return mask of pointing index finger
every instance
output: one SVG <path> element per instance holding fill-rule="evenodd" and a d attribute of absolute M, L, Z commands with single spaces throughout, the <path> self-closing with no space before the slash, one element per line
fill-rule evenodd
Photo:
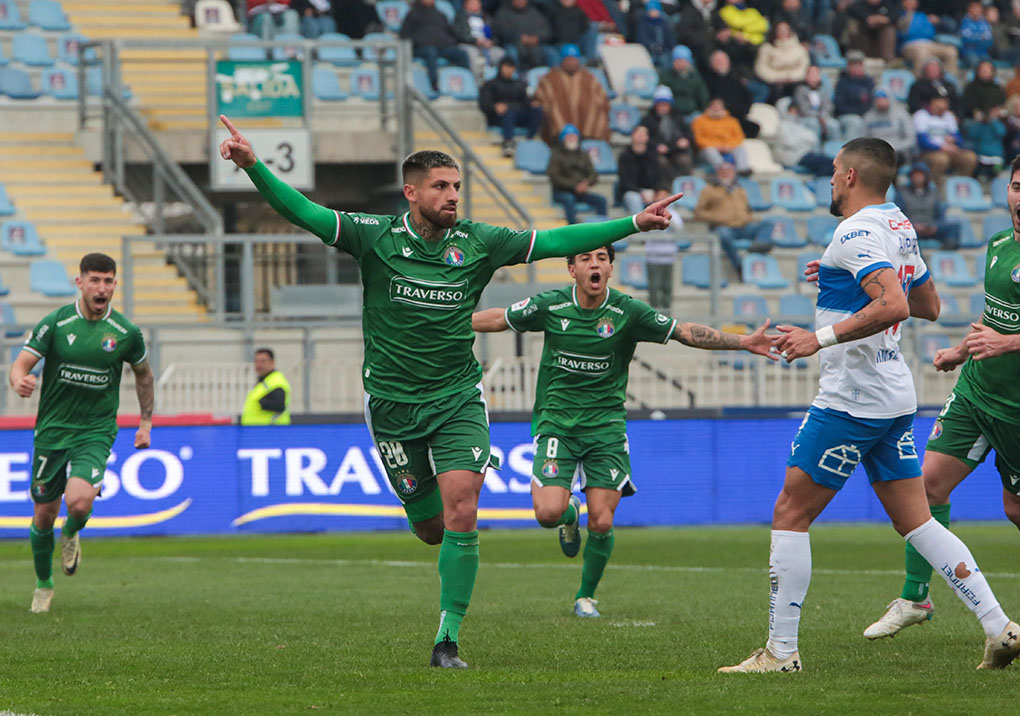
<path fill-rule="evenodd" d="M 685 195 L 681 192 L 668 197 L 666 197 L 653 204 L 652 207 L 657 208 L 655 209 L 668 207 L 672 203 L 678 200 Z"/>
<path fill-rule="evenodd" d="M 236 138 L 240 136 L 240 133 L 232 123 L 225 115 L 222 114 L 218 116 L 220 120 L 231 133 L 232 138 Z"/>

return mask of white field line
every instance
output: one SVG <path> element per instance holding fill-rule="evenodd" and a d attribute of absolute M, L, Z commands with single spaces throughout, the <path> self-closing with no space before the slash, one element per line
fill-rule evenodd
<path fill-rule="evenodd" d="M 0 712 L 0 716 L 38 716 L 35 714 L 24 714 L 16 712 L 4 710 Z"/>

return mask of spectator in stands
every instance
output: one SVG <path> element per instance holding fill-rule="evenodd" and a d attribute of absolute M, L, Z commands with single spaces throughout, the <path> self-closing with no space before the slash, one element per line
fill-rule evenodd
<path fill-rule="evenodd" d="M 787 168 L 806 171 L 815 176 L 832 176 L 832 156 L 826 156 L 821 151 L 821 141 L 817 132 L 808 127 L 797 122 L 795 114 L 789 114 L 780 118 L 777 136 L 772 145 L 773 158 Z"/>
<path fill-rule="evenodd" d="M 1014 75 L 1004 87 L 1007 98 L 1020 94 L 1020 64 L 1018 64 L 1014 69 Z"/>
<path fill-rule="evenodd" d="M 843 137 L 862 137 L 864 133 L 863 115 L 873 104 L 874 80 L 866 74 L 864 66 L 865 55 L 861 50 L 851 50 L 846 54 L 847 68 L 840 75 L 834 90 L 834 109 L 841 126 Z"/>
<path fill-rule="evenodd" d="M 552 32 L 552 42 L 559 48 L 567 44 L 577 45 L 586 61 L 590 62 L 597 59 L 596 49 L 598 36 L 598 32 L 587 15 L 578 5 L 576 0 L 555 0 L 550 5 L 547 11 Z"/>
<path fill-rule="evenodd" d="M 1005 150 L 1004 157 L 1008 159 L 1015 156 L 1020 155 L 1020 96 L 1014 95 L 1007 99 L 1006 107 L 1007 111 L 1004 119 L 1004 123 L 1006 130 L 1006 136 L 1004 140 L 1004 146 Z"/>
<path fill-rule="evenodd" d="M 984 15 L 982 3 L 978 0 L 972 0 L 967 5 L 967 11 L 960 24 L 961 56 L 965 65 L 972 66 L 982 59 L 988 56 L 989 51 L 993 48 L 994 40 L 991 26 Z"/>
<path fill-rule="evenodd" d="M 675 36 L 667 18 L 663 12 L 660 0 L 648 0 L 645 4 L 644 10 L 638 17 L 635 23 L 634 33 L 636 42 L 644 46 L 648 51 L 656 67 L 660 69 L 669 65 L 671 48 L 676 44 Z"/>
<path fill-rule="evenodd" d="M 973 118 L 979 112 L 986 115 L 993 108 L 1000 108 L 1004 106 L 1006 99 L 1006 93 L 998 81 L 994 64 L 989 60 L 984 60 L 978 63 L 973 80 L 965 86 L 963 96 L 964 118 Z"/>
<path fill-rule="evenodd" d="M 703 78 L 693 64 L 693 53 L 686 45 L 677 45 L 671 52 L 672 63 L 670 67 L 660 72 L 659 77 L 660 84 L 669 88 L 672 92 L 673 108 L 685 116 L 694 114 L 703 110 L 709 99 L 707 87 Z"/>
<path fill-rule="evenodd" d="M 740 175 L 750 175 L 750 167 L 746 150 L 742 145 L 745 137 L 739 123 L 727 110 L 721 98 L 715 97 L 710 100 L 704 112 L 692 121 L 691 127 L 695 142 L 699 150 L 699 158 L 717 168 L 724 163 L 733 163 Z"/>
<path fill-rule="evenodd" d="M 814 131 L 822 141 L 839 140 L 843 137 L 839 122 L 833 117 L 833 102 L 831 96 L 822 83 L 822 76 L 820 68 L 814 64 L 807 68 L 804 82 L 795 88 L 792 102 L 790 106 L 790 112 L 796 122 Z"/>
<path fill-rule="evenodd" d="M 604 88 L 598 78 L 580 65 L 580 49 L 575 45 L 565 45 L 561 50 L 562 60 L 560 66 L 549 71 L 539 82 L 535 95 L 545 114 L 542 136 L 547 143 L 552 144 L 560 134 L 563 127 L 569 124 L 578 127 L 583 137 L 608 141 L 610 137 L 609 120 L 609 101 Z"/>
<path fill-rule="evenodd" d="M 493 32 L 498 42 L 515 61 L 522 71 L 538 66 L 553 66 L 556 62 L 556 52 L 549 44 L 552 40 L 552 31 L 548 20 L 539 10 L 529 4 L 528 0 L 512 0 L 504 3 L 495 16 L 493 22 Z"/>
<path fill-rule="evenodd" d="M 945 73 L 942 63 L 936 58 L 930 58 L 923 64 L 921 76 L 911 86 L 908 96 L 908 111 L 914 113 L 926 106 L 934 96 L 948 96 L 951 110 L 955 113 L 962 113 L 962 103 L 956 85 L 951 81 L 946 79 Z"/>
<path fill-rule="evenodd" d="M 335 33 L 337 29 L 330 0 L 293 0 L 292 7 L 301 17 L 300 23 L 301 33 L 304 37 L 314 39 L 325 33 Z"/>
<path fill-rule="evenodd" d="M 926 109 L 922 109 L 914 114 L 914 124 L 922 160 L 927 163 L 938 186 L 942 188 L 946 174 L 951 170 L 957 174 L 972 176 L 977 163 L 977 155 L 972 151 L 962 148 L 963 143 L 956 118 L 950 110 L 948 98 L 944 95 L 938 95 L 932 99 Z"/>
<path fill-rule="evenodd" d="M 489 126 L 501 127 L 503 140 L 503 151 L 506 156 L 512 156 L 514 149 L 514 127 L 526 127 L 529 140 L 536 135 L 542 125 L 543 111 L 539 104 L 528 97 L 527 84 L 524 80 L 516 76 L 516 68 L 512 59 L 506 58 L 501 59 L 497 76 L 485 83 L 480 90 L 479 103 Z"/>
<path fill-rule="evenodd" d="M 338 32 L 346 35 L 354 39 L 360 39 L 368 32 L 372 31 L 381 26 L 374 4 L 370 4 L 364 0 L 332 0 L 332 4 Z"/>
<path fill-rule="evenodd" d="M 747 119 L 752 101 L 751 95 L 744 81 L 733 72 L 729 55 L 721 50 L 715 50 L 710 57 L 710 67 L 705 71 L 704 78 L 707 86 L 711 88 L 711 95 L 722 98 L 728 112 L 739 121 L 746 137 L 757 137 L 760 128 L 756 123 Z"/>
<path fill-rule="evenodd" d="M 993 40 L 993 45 L 989 52 L 990 56 L 998 60 L 1003 60 L 1015 65 L 1020 57 L 1020 53 L 1014 46 L 1014 39 L 1016 35 L 1011 31 L 1017 28 L 1012 28 L 1006 23 L 1002 21 L 999 8 L 993 4 L 984 8 L 984 15 L 992 30 Z M 1012 11 L 1013 6 L 1011 2 L 1009 10 Z M 1016 7 L 1020 10 L 1020 3 Z"/>
<path fill-rule="evenodd" d="M 915 73 L 919 74 L 926 60 L 931 57 L 938 58 L 950 74 L 954 75 L 958 74 L 958 50 L 952 44 L 935 42 L 936 29 L 928 15 L 919 9 L 919 0 L 902 0 L 903 14 L 896 23 L 899 54 L 913 66 Z"/>
<path fill-rule="evenodd" d="M 774 103 L 777 99 L 791 95 L 798 84 L 804 81 L 808 68 L 811 64 L 808 52 L 785 21 L 781 21 L 772 26 L 769 35 L 769 41 L 759 46 L 755 67 L 755 75 L 768 85 L 770 91 L 769 102 Z"/>
<path fill-rule="evenodd" d="M 770 19 L 770 25 L 774 28 L 778 23 L 783 22 L 787 23 L 793 32 L 801 41 L 806 43 L 815 34 L 815 27 L 811 11 L 807 9 L 800 0 L 782 0 L 780 7 L 772 12 Z M 813 6 L 813 0 L 809 0 Z"/>
<path fill-rule="evenodd" d="M 406 16 L 400 30 L 400 38 L 411 40 L 414 57 L 424 61 L 430 82 L 434 90 L 438 90 L 438 62 L 441 57 L 451 64 L 470 69 L 470 61 L 468 55 L 458 44 L 458 39 L 453 33 L 446 15 L 435 7 L 435 0 L 416 0 Z"/>
<path fill-rule="evenodd" d="M 682 112 L 676 108 L 673 96 L 668 86 L 660 85 L 653 94 L 653 107 L 640 123 L 649 133 L 650 142 L 660 162 L 662 172 L 670 179 L 682 174 L 689 173 L 693 167 L 693 138 Z"/>
<path fill-rule="evenodd" d="M 900 103 L 891 98 L 886 90 L 880 88 L 875 91 L 873 106 L 863 116 L 866 136 L 883 139 L 896 150 L 898 164 L 902 165 L 911 160 L 917 150 L 916 134 L 912 118 Z"/>
<path fill-rule="evenodd" d="M 741 276 L 741 259 L 738 246 L 749 243 L 752 251 L 763 253 L 771 249 L 770 228 L 765 222 L 754 221 L 746 192 L 738 183 L 735 168 L 730 163 L 722 163 L 715 169 L 715 177 L 705 187 L 700 194 L 694 213 L 695 220 L 706 222 L 719 238 L 721 247 L 733 266 L 738 276 Z"/>
<path fill-rule="evenodd" d="M 965 122 L 964 129 L 968 146 L 977 156 L 976 177 L 990 180 L 994 179 L 1002 168 L 1004 162 L 1003 153 L 1006 128 L 1002 120 L 1002 106 L 993 106 L 985 112 L 976 111 L 973 118 Z"/>
<path fill-rule="evenodd" d="M 599 180 L 590 157 L 580 146 L 581 134 L 577 128 L 569 124 L 560 131 L 559 142 L 552 147 L 547 173 L 553 190 L 553 201 L 563 206 L 568 224 L 577 224 L 577 203 L 583 202 L 594 208 L 597 214 L 606 216 L 608 208 L 606 198 L 589 190 Z"/>
<path fill-rule="evenodd" d="M 289 425 L 291 421 L 289 409 L 291 398 L 291 387 L 282 373 L 275 368 L 275 359 L 273 351 L 268 348 L 260 348 L 255 351 L 254 364 L 257 380 L 256 384 L 246 397 L 241 417 L 241 426 L 262 425 Z"/>
<path fill-rule="evenodd" d="M 248 8 L 247 12 L 249 31 L 265 40 L 272 40 L 276 34 L 298 34 L 300 29 L 300 19 L 298 13 L 291 8 L 291 0 L 248 0 Z"/>
<path fill-rule="evenodd" d="M 882 58 L 887 64 L 896 57 L 896 23 L 902 13 L 898 0 L 856 0 L 847 10 L 849 17 L 857 21 L 857 30 L 850 42 L 853 46 L 863 51 L 866 56 Z"/>
<path fill-rule="evenodd" d="M 999 22 L 993 22 L 986 10 L 986 16 L 993 27 L 993 34 L 996 34 L 996 48 L 1000 50 L 1001 58 L 1008 61 L 1015 66 L 1020 64 L 1020 3 L 1010 3 L 1007 7 L 1001 8 L 1001 14 Z M 998 31 L 1005 33 L 1005 41 L 1000 44 Z"/>
<path fill-rule="evenodd" d="M 757 48 L 764 42 L 769 23 L 756 8 L 746 6 L 745 0 L 724 0 L 718 12 L 718 17 L 721 23 L 716 26 L 715 40 L 717 48 L 723 50 L 730 58 L 733 65 L 742 76 L 749 77 L 752 73 L 753 65 L 757 56 Z"/>
<path fill-rule="evenodd" d="M 938 190 L 932 182 L 930 169 L 926 163 L 918 161 L 911 165 L 908 180 L 896 187 L 894 200 L 911 222 L 919 238 L 940 241 L 943 249 L 952 250 L 958 248 L 960 237 L 960 226 L 945 219 L 945 209 Z"/>
<path fill-rule="evenodd" d="M 682 6 L 675 23 L 677 40 L 680 44 L 689 47 L 694 57 L 694 63 L 700 68 L 704 68 L 708 63 L 713 41 L 715 0 L 691 0 Z"/>
<path fill-rule="evenodd" d="M 452 32 L 468 55 L 472 69 L 480 78 L 487 67 L 498 66 L 505 53 L 504 49 L 493 43 L 491 27 L 483 11 L 481 0 L 464 0 L 462 7 L 456 14 L 452 28 Z"/>

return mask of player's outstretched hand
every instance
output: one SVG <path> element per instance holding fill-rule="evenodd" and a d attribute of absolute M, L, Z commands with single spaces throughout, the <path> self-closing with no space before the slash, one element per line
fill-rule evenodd
<path fill-rule="evenodd" d="M 34 391 L 37 383 L 37 377 L 30 373 L 22 377 L 15 386 L 15 390 L 18 395 L 23 398 L 29 398 Z"/>
<path fill-rule="evenodd" d="M 774 336 L 766 335 L 765 331 L 770 325 L 770 320 L 766 319 L 763 324 L 756 329 L 753 333 L 742 337 L 741 343 L 741 347 L 751 353 L 764 356 L 772 360 L 779 360 L 779 355 L 773 351 L 773 340 Z"/>
<path fill-rule="evenodd" d="M 820 264 L 820 260 L 816 259 L 808 262 L 805 266 L 804 275 L 806 277 L 806 281 L 811 282 L 817 282 Z"/>
<path fill-rule="evenodd" d="M 679 193 L 664 198 L 649 205 L 640 213 L 635 216 L 635 222 L 640 231 L 660 230 L 665 229 L 670 225 L 671 216 L 668 210 L 669 205 L 682 197 L 683 193 Z"/>
<path fill-rule="evenodd" d="M 144 449 L 150 447 L 151 443 L 150 433 L 151 425 L 142 422 L 137 429 L 134 440 L 134 447 L 137 449 Z"/>
<path fill-rule="evenodd" d="M 232 161 L 243 169 L 249 168 L 256 163 L 256 156 L 249 142 L 237 129 L 225 115 L 219 115 L 219 119 L 230 132 L 231 136 L 220 144 L 220 153 L 223 159 Z"/>
<path fill-rule="evenodd" d="M 815 333 L 795 326 L 785 325 L 780 325 L 776 327 L 782 334 L 771 337 L 773 349 L 777 353 L 789 363 L 796 359 L 813 355 L 821 348 Z"/>
<path fill-rule="evenodd" d="M 971 332 L 964 338 L 964 345 L 969 355 L 973 356 L 976 361 L 999 356 L 1012 351 L 1015 337 L 999 333 L 990 327 L 980 323 L 971 323 Z"/>

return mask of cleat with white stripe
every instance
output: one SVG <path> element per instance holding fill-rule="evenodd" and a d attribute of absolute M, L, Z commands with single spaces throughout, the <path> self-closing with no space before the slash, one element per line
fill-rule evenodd
<path fill-rule="evenodd" d="M 866 629 L 862 634 L 869 639 L 875 639 L 893 636 L 906 627 L 933 619 L 934 607 L 930 598 L 924 603 L 913 602 L 899 597 L 888 604 L 886 614 Z"/>
<path fill-rule="evenodd" d="M 69 537 L 62 533 L 61 536 L 61 565 L 63 573 L 68 576 L 74 575 L 79 567 L 81 559 L 81 547 L 79 533 L 76 532 L 73 536 Z"/>
<path fill-rule="evenodd" d="M 567 557 L 572 558 L 576 556 L 579 552 L 581 544 L 581 536 L 579 527 L 580 511 L 581 506 L 579 498 L 572 494 L 569 499 L 569 504 L 574 506 L 576 515 L 575 520 L 568 524 L 561 525 L 559 528 L 559 540 L 562 552 Z"/>

